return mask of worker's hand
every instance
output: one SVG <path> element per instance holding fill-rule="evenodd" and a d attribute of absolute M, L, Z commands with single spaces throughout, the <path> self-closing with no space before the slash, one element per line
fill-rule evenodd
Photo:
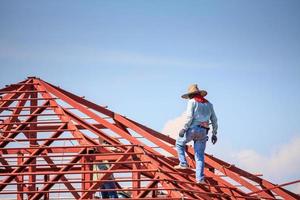
<path fill-rule="evenodd" d="M 179 133 L 179 137 L 184 137 L 184 135 L 186 131 L 185 129 L 181 129 Z"/>
<path fill-rule="evenodd" d="M 211 138 L 211 141 L 214 145 L 217 141 L 217 137 L 214 133 Z"/>

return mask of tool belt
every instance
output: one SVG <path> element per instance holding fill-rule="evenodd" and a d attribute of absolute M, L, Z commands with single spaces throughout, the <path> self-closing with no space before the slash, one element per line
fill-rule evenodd
<path fill-rule="evenodd" d="M 198 127 L 206 129 L 208 131 L 211 129 L 209 127 L 201 126 L 203 125 L 198 125 Z"/>
<path fill-rule="evenodd" d="M 208 132 L 210 128 L 209 127 L 209 123 L 207 122 L 201 122 L 198 126 L 201 128 L 203 128 L 207 130 Z M 206 126 L 205 127 L 205 125 L 206 125 Z"/>

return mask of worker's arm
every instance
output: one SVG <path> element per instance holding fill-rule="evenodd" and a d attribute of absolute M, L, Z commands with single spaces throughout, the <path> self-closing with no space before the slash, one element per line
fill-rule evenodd
<path fill-rule="evenodd" d="M 214 111 L 213 105 L 211 103 L 211 114 L 210 119 L 212 123 L 212 128 L 213 128 L 212 132 L 214 136 L 215 135 L 217 134 L 218 126 L 217 119 L 216 115 Z"/>
<path fill-rule="evenodd" d="M 183 128 L 186 132 L 187 130 L 190 126 L 192 123 L 193 119 L 194 115 L 193 117 L 194 114 L 195 100 L 192 99 L 188 101 L 188 103 L 186 113 L 186 118 Z"/>

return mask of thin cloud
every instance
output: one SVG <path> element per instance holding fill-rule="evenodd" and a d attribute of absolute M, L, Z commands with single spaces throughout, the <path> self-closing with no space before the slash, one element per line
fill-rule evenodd
<path fill-rule="evenodd" d="M 278 151 L 274 152 L 267 156 L 263 155 L 252 149 L 243 150 L 232 155 L 234 159 L 235 158 L 237 165 L 244 169 L 254 172 L 261 172 L 268 179 L 272 180 L 276 182 L 281 183 L 297 180 L 300 178 L 299 165 L 300 167 L 300 155 L 299 157 L 300 149 L 300 136 L 292 139 L 289 143 L 281 145 Z M 300 193 L 300 184 L 297 184 L 290 187 L 290 189 L 297 193 Z"/>
<path fill-rule="evenodd" d="M 174 139 L 176 139 L 178 135 L 178 134 L 182 127 L 183 127 L 186 116 L 185 112 L 178 117 L 174 119 L 170 120 L 166 122 L 163 129 L 162 128 L 162 133 L 171 137 Z"/>
<path fill-rule="evenodd" d="M 104 61 L 114 63 L 123 63 L 136 65 L 145 66 L 165 66 L 182 67 L 203 68 L 207 68 L 210 66 L 206 65 L 201 65 L 204 64 L 199 61 L 190 61 L 183 59 L 179 59 L 172 57 L 159 56 L 149 55 L 131 52 L 98 52 L 98 58 Z"/>
<path fill-rule="evenodd" d="M 64 63 L 67 62 L 76 62 L 92 64 L 107 64 L 107 63 L 111 64 L 131 66 L 148 67 L 154 67 L 152 66 L 160 67 L 162 66 L 167 67 L 172 67 L 199 68 L 212 68 L 218 66 L 211 63 L 204 63 L 200 60 L 194 60 L 190 58 L 184 58 L 170 57 L 161 55 L 161 56 L 150 54 L 146 54 L 134 52 L 127 51 L 109 50 L 105 50 L 98 48 L 83 47 L 81 46 L 68 47 L 60 46 L 60 48 L 50 46 L 44 49 L 38 48 L 34 48 L 28 49 L 22 46 L 10 44 L 9 46 L 3 45 L 0 48 L 0 58 L 10 59 L 27 60 L 58 62 Z"/>

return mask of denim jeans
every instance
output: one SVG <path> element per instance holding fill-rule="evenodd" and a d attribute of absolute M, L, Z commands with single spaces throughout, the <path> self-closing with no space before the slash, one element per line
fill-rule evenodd
<path fill-rule="evenodd" d="M 101 193 L 101 197 L 104 199 L 109 198 L 118 198 L 117 192 L 115 191 L 101 191 L 103 192 L 99 192 Z M 103 184 L 101 188 L 102 189 L 115 189 L 116 187 L 114 182 L 107 182 Z"/>
<path fill-rule="evenodd" d="M 187 166 L 187 163 L 185 155 L 185 147 L 187 143 L 193 140 L 194 142 L 194 146 L 196 166 L 196 181 L 202 181 L 204 178 L 204 154 L 208 137 L 207 134 L 207 130 L 198 126 L 194 126 L 190 128 L 189 128 L 185 134 L 184 137 L 178 137 L 176 141 L 176 147 L 178 154 L 179 161 L 181 166 Z"/>

